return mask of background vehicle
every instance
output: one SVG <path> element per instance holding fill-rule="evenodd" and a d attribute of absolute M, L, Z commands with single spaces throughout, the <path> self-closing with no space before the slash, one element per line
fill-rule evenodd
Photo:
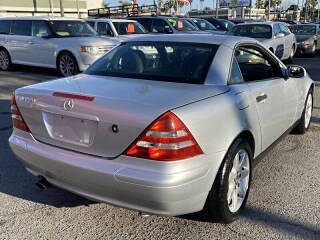
<path fill-rule="evenodd" d="M 227 34 L 235 36 L 249 37 L 254 38 L 258 40 L 267 48 L 274 53 L 278 57 L 282 60 L 287 60 L 292 61 L 296 51 L 297 45 L 295 36 L 284 23 L 272 22 L 268 22 L 264 23 L 260 23 L 240 24 L 233 27 Z"/>
<path fill-rule="evenodd" d="M 52 184 L 89 198 L 144 212 L 162 215 L 179 215 L 199 211 L 207 204 L 209 212 L 225 222 L 232 222 L 244 207 L 249 192 L 253 164 L 256 158 L 282 136 L 293 128 L 299 133 L 303 133 L 309 128 L 312 110 L 313 82 L 302 68 L 297 66 L 287 67 L 273 54 L 255 40 L 209 34 L 194 35 L 190 34 L 145 36 L 129 40 L 115 48 L 96 62 L 83 74 L 72 80 L 64 79 L 42 83 L 18 89 L 12 100 L 13 133 L 9 140 L 11 148 L 30 172 L 38 176 L 42 176 Z"/>
<path fill-rule="evenodd" d="M 123 40 L 128 38 L 129 37 L 133 37 L 138 35 L 145 34 L 146 32 L 142 25 L 137 22 L 138 21 L 123 19 L 108 19 L 102 18 L 100 19 L 87 19 L 86 21 L 91 27 L 97 31 L 100 36 L 114 37 Z"/>
<path fill-rule="evenodd" d="M 139 17 L 130 17 L 127 19 L 135 20 L 139 22 L 145 28 L 147 32 L 154 33 L 163 33 L 167 34 L 172 33 L 199 33 L 199 29 L 185 19 L 181 18 L 164 16 L 143 16 Z"/>
<path fill-rule="evenodd" d="M 297 53 L 300 54 L 309 54 L 312 56 L 314 56 L 316 52 L 320 47 L 320 30 L 319 25 L 315 24 L 308 24 L 304 25 L 294 25 L 290 26 L 290 30 L 296 35 L 297 43 Z"/>
<path fill-rule="evenodd" d="M 80 71 L 84 71 L 88 66 L 118 43 L 119 41 L 103 39 L 97 36 L 97 33 L 86 23 L 82 20 L 62 18 L 36 17 L 17 17 L 13 18 L 0 18 L 0 70 L 8 70 L 12 64 L 19 64 L 58 69 L 63 76 L 67 76 L 76 74 Z"/>
<path fill-rule="evenodd" d="M 187 20 L 195 26 L 200 30 L 202 31 L 209 32 L 217 34 L 223 34 L 223 32 L 217 30 L 217 28 L 212 24 L 206 20 L 205 19 L 197 18 L 188 18 Z"/>
<path fill-rule="evenodd" d="M 202 18 L 206 20 L 215 26 L 218 31 L 226 32 L 230 30 L 235 24 L 232 22 L 228 20 L 224 19 L 207 18 Z"/>

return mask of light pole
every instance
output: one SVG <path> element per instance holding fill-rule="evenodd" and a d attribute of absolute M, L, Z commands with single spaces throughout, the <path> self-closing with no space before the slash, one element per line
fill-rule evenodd
<path fill-rule="evenodd" d="M 63 0 L 60 0 L 60 9 L 61 17 L 64 17 L 64 11 Z"/>
<path fill-rule="evenodd" d="M 81 18 L 79 8 L 79 0 L 76 0 L 77 10 L 78 18 L 80 19 Z"/>
<path fill-rule="evenodd" d="M 320 21 L 320 1 L 318 0 L 318 9 L 317 13 L 318 11 L 317 18 L 318 24 Z"/>
<path fill-rule="evenodd" d="M 271 2 L 272 1 L 268 0 L 268 20 L 270 20 L 270 12 Z"/>
<path fill-rule="evenodd" d="M 216 0 L 216 17 L 218 20 L 219 10 L 219 0 Z"/>
<path fill-rule="evenodd" d="M 49 3 L 50 11 L 53 17 L 54 14 L 52 2 L 52 0 L 49 0 Z"/>

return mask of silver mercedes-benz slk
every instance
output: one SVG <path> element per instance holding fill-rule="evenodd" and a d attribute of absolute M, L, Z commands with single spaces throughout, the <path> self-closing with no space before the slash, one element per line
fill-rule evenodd
<path fill-rule="evenodd" d="M 91 199 L 143 212 L 160 215 L 178 215 L 195 212 L 204 209 L 224 222 L 234 221 L 244 206 L 249 192 L 253 166 L 257 159 L 282 136 L 289 132 L 304 133 L 309 127 L 312 113 L 314 84 L 304 69 L 298 66 L 287 67 L 272 53 L 255 40 L 231 36 L 178 34 L 172 35 L 143 36 L 124 42 L 94 63 L 85 73 L 76 76 L 29 86 L 16 90 L 12 98 L 13 132 L 9 140 L 11 148 L 29 172 L 54 185 Z"/>

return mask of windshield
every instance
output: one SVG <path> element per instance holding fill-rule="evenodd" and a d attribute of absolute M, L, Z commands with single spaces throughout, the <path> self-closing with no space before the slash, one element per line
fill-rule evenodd
<path fill-rule="evenodd" d="M 218 47 L 218 45 L 190 43 L 160 42 L 127 42 L 115 48 L 92 65 L 86 72 L 86 74 L 117 77 L 141 79 L 160 81 L 197 84 L 203 83 L 214 56 Z"/>
<path fill-rule="evenodd" d="M 181 31 L 198 31 L 198 29 L 186 20 L 185 19 L 171 18 L 167 18 L 168 21 L 176 30 Z"/>
<path fill-rule="evenodd" d="M 217 30 L 211 23 L 203 19 L 192 19 L 191 21 L 196 24 L 196 25 L 200 30 L 205 31 L 210 30 L 208 31 L 213 30 Z"/>
<path fill-rule="evenodd" d="M 113 24 L 115 28 L 119 35 L 137 34 L 144 34 L 145 32 L 144 28 L 138 23 L 136 22 L 113 22 Z"/>
<path fill-rule="evenodd" d="M 62 20 L 56 20 L 54 21 L 49 21 L 50 24 L 52 29 L 57 36 L 62 37 L 88 37 L 95 36 L 98 34 L 85 22 L 81 21 L 77 21 L 67 20 L 68 21 Z"/>
<path fill-rule="evenodd" d="M 272 38 L 272 30 L 271 26 L 267 25 L 262 25 L 258 24 L 260 25 L 241 25 L 235 26 L 229 31 L 229 35 L 246 37 L 255 38 L 264 38 L 262 39 L 268 38 Z"/>
<path fill-rule="evenodd" d="M 290 29 L 292 32 L 293 33 L 297 35 L 315 35 L 316 33 L 316 26 L 314 25 L 294 25 L 296 26 L 291 26 Z"/>

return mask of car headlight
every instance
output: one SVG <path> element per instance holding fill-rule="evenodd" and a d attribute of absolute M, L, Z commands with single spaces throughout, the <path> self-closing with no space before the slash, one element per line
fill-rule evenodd
<path fill-rule="evenodd" d="M 81 46 L 80 49 L 81 52 L 90 53 L 88 54 L 96 55 L 100 54 L 100 48 L 96 46 Z"/>
<path fill-rule="evenodd" d="M 303 41 L 302 44 L 305 45 L 312 45 L 313 43 L 313 42 L 310 38 L 309 40 Z"/>

